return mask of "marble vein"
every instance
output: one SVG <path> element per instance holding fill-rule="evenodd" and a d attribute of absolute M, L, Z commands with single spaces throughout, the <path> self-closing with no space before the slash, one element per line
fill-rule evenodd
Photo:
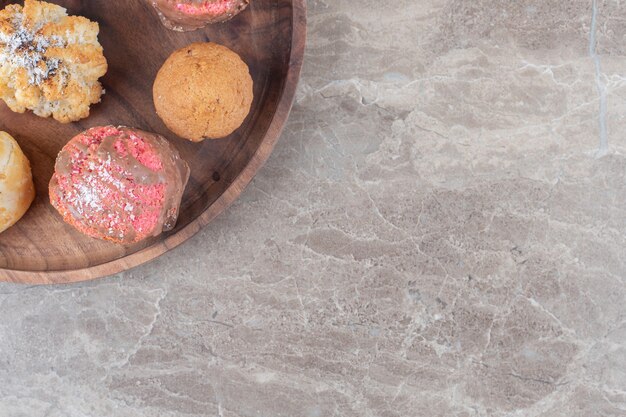
<path fill-rule="evenodd" d="M 602 79 L 603 73 L 602 75 L 601 61 L 599 56 L 597 53 L 597 41 L 596 37 L 597 33 L 597 17 L 598 9 L 597 0 L 593 0 L 591 24 L 589 42 L 589 54 L 594 63 L 595 71 L 595 80 L 598 92 L 600 105 L 599 110 L 599 122 L 600 136 L 599 147 L 596 153 L 597 157 L 602 157 L 609 151 L 608 144 L 607 119 L 607 96 L 606 87 Z"/>

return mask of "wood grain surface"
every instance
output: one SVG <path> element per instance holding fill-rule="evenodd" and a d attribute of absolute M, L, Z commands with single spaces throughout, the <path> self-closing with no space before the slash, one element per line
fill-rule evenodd
<path fill-rule="evenodd" d="M 306 0 L 254 0 L 248 9 L 229 22 L 189 33 L 176 33 L 163 27 L 151 6 L 145 1 L 77 0 L 52 1 L 69 9 L 69 13 L 82 15 L 100 23 L 100 39 L 109 63 L 109 71 L 102 81 L 107 91 L 101 103 L 92 107 L 91 117 L 76 123 L 64 125 L 50 119 L 42 119 L 30 113 L 16 115 L 0 102 L 0 129 L 8 132 L 16 138 L 31 161 L 38 195 L 31 209 L 17 225 L 0 235 L 0 281 L 35 284 L 67 283 L 98 278 L 123 271 L 151 260 L 190 238 L 236 199 L 268 158 L 288 117 L 301 69 L 306 33 Z M 170 139 L 192 167 L 192 175 L 181 206 L 181 215 L 174 231 L 134 246 L 126 247 L 88 238 L 64 223 L 48 202 L 47 186 L 53 172 L 56 155 L 68 140 L 87 128 L 106 124 L 125 125 L 156 132 Z M 168 130 L 155 113 L 151 92 L 155 75 L 170 53 L 192 42 L 210 41 L 225 45 L 238 53 L 249 66 L 255 85 L 255 98 L 251 113 L 241 128 L 228 138 L 195 144 L 179 138 Z M 12 2 L 2 1 L 2 7 Z"/>

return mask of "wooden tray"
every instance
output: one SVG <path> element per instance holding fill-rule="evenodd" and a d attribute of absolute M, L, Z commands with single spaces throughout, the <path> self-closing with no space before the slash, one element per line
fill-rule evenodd
<path fill-rule="evenodd" d="M 294 96 L 303 58 L 306 29 L 306 0 L 252 0 L 250 8 L 229 22 L 189 33 L 179 33 L 168 30 L 162 26 L 154 10 L 143 0 L 120 1 L 102 0 L 59 0 L 53 2 L 68 8 L 69 13 L 82 15 L 100 23 L 100 39 L 109 63 L 109 71 L 102 80 L 107 92 L 101 103 L 93 107 L 90 117 L 77 123 L 63 125 L 51 119 L 42 119 L 30 114 L 14 114 L 0 102 L 0 129 L 8 132 L 16 138 L 31 161 L 38 195 L 31 209 L 17 225 L 0 235 L 0 281 L 37 284 L 66 283 L 92 279 L 120 272 L 151 260 L 184 242 L 212 220 L 237 198 L 269 156 L 287 119 Z M 89 127 L 108 124 L 126 125 L 160 133 L 171 140 L 191 166 L 192 175 L 183 200 L 179 222 L 174 231 L 138 245 L 127 247 L 111 244 L 83 236 L 65 224 L 48 202 L 47 186 L 52 174 L 56 155 L 69 139 Z M 177 137 L 166 128 L 155 113 L 152 101 L 152 84 L 158 70 L 170 53 L 192 42 L 210 40 L 227 46 L 241 55 L 250 68 L 255 85 L 255 98 L 250 116 L 238 131 L 226 139 L 193 144 Z M 13 1 L 0 1 L 2 7 Z"/>

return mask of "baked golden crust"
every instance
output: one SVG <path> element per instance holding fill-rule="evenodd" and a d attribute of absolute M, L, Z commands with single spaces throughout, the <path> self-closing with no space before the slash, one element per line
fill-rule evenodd
<path fill-rule="evenodd" d="M 57 5 L 35 0 L 25 0 L 23 7 L 19 5 L 10 5 L 0 12 L 0 97 L 13 111 L 21 113 L 31 110 L 40 117 L 52 117 L 61 122 L 65 123 L 79 120 L 88 116 L 90 105 L 99 102 L 104 90 L 98 80 L 107 72 L 107 62 L 103 54 L 103 50 L 98 41 L 99 25 L 81 16 L 68 16 L 65 9 Z"/>
<path fill-rule="evenodd" d="M 215 139 L 228 136 L 241 126 L 250 110 L 253 99 L 253 83 L 248 67 L 237 54 L 226 47 L 213 43 L 194 43 L 173 53 L 164 64 L 158 74 L 153 87 L 154 104 L 157 112 L 168 128 L 181 137 L 197 142 L 208 138 Z"/>
<path fill-rule="evenodd" d="M 15 224 L 26 212 L 34 199 L 35 193 L 30 164 L 17 143 L 10 135 L 4 132 L 0 132 L 0 233 Z"/>

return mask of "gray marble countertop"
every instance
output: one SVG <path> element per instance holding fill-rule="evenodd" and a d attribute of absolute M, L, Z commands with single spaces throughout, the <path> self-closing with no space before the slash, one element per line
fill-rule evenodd
<path fill-rule="evenodd" d="M 0 283 L 0 417 L 164 416 L 285 417 L 525 416 L 548 417 L 626 416 L 626 3 L 613 0 L 553 0 L 309 0 L 309 40 L 303 76 L 290 122 L 270 161 L 233 207 L 188 243 L 146 266 L 100 281 L 64 287 L 22 287 Z"/>

